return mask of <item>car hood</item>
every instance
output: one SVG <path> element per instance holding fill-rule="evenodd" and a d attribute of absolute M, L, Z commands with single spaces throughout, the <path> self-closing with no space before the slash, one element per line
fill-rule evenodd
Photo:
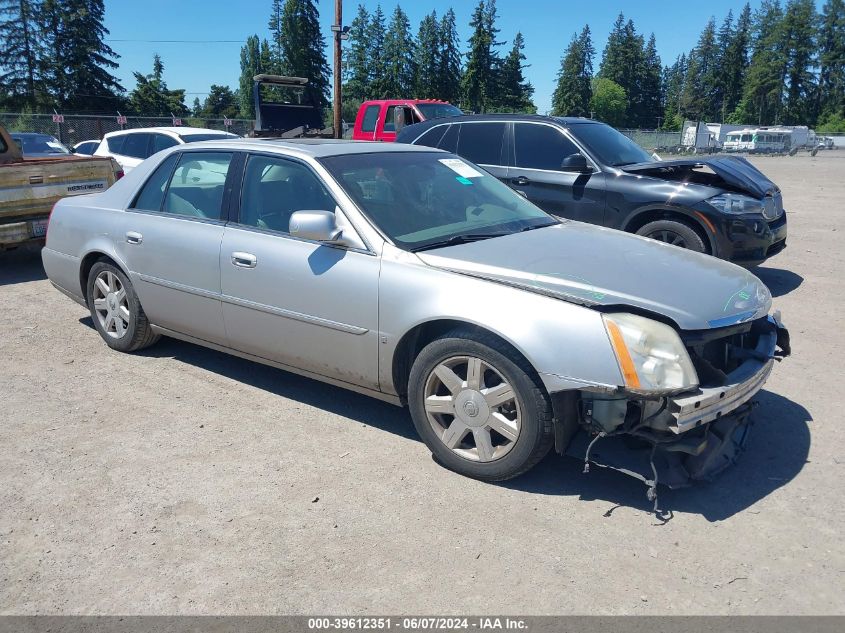
<path fill-rule="evenodd" d="M 642 174 L 660 178 L 662 173 L 670 173 L 681 168 L 693 168 L 707 167 L 720 177 L 729 188 L 745 192 L 759 198 L 774 194 L 779 191 L 777 186 L 747 160 L 743 157 L 735 156 L 716 156 L 691 159 L 679 159 L 640 163 L 619 167 L 625 172 Z"/>
<path fill-rule="evenodd" d="M 553 226 L 486 240 L 417 253 L 422 261 L 431 266 L 519 287 L 588 306 L 629 306 L 664 316 L 685 330 L 709 329 L 751 320 L 767 314 L 771 305 L 771 294 L 759 279 L 744 269 L 716 258 L 627 233 L 572 221 L 567 221 Z"/>

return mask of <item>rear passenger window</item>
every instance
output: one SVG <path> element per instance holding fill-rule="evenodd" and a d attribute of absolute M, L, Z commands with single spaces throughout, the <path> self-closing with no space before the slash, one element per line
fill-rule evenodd
<path fill-rule="evenodd" d="M 375 129 L 380 107 L 379 105 L 370 105 L 365 111 L 362 123 L 362 132 L 373 132 Z"/>
<path fill-rule="evenodd" d="M 146 133 L 139 133 L 126 135 L 126 139 L 123 146 L 122 155 L 142 159 L 146 158 L 150 155 L 149 150 L 149 143 L 151 135 Z"/>
<path fill-rule="evenodd" d="M 418 139 L 414 144 L 427 146 L 437 148 L 439 143 L 449 127 L 448 125 L 439 125 L 429 130 Z"/>
<path fill-rule="evenodd" d="M 153 147 L 150 155 L 178 144 L 176 140 L 169 136 L 162 134 L 153 134 Z"/>
<path fill-rule="evenodd" d="M 127 135 L 117 135 L 106 139 L 108 149 L 110 153 L 117 154 L 123 154 L 123 148 L 125 140 Z"/>
<path fill-rule="evenodd" d="M 453 124 L 447 127 L 449 128 L 439 143 L 438 148 L 453 153 L 457 153 L 457 146 L 461 125 Z"/>
<path fill-rule="evenodd" d="M 222 203 L 226 178 L 232 157 L 232 153 L 214 152 L 185 152 L 181 155 L 166 192 L 162 211 L 177 215 L 218 220 L 222 219 Z"/>
<path fill-rule="evenodd" d="M 461 129 L 458 144 L 458 154 L 477 164 L 483 164 L 498 165 L 502 164 L 501 153 L 506 123 L 466 123 L 461 125 Z"/>
<path fill-rule="evenodd" d="M 250 156 L 245 171 L 241 204 L 240 223 L 252 227 L 288 233 L 291 214 L 301 210 L 319 210 L 334 211 L 336 204 L 324 185 L 316 175 L 306 166 L 294 161 L 261 156 Z"/>
<path fill-rule="evenodd" d="M 554 171 L 561 171 L 561 164 L 564 158 L 575 153 L 579 153 L 579 149 L 558 129 L 545 125 L 516 123 L 514 129 L 515 166 L 528 169 L 538 169 Z"/>
<path fill-rule="evenodd" d="M 176 162 L 179 158 L 179 154 L 172 154 L 156 169 L 151 177 L 147 180 L 140 193 L 132 205 L 133 208 L 151 211 L 160 211 L 163 203 L 166 187 L 171 175 Z"/>

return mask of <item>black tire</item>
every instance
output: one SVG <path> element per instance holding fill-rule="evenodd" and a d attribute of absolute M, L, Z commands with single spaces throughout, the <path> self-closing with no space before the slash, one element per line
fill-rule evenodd
<path fill-rule="evenodd" d="M 106 261 L 99 261 L 94 264 L 89 272 L 86 289 L 86 298 L 94 325 L 106 344 L 113 349 L 124 352 L 133 352 L 151 346 L 159 340 L 160 336 L 153 331 L 139 300 L 129 279 L 119 268 Z M 128 321 L 125 326 L 125 331 L 120 335 L 108 333 L 95 307 L 95 284 L 99 276 L 104 273 L 111 273 L 118 279 L 122 288 L 125 292 L 129 315 Z"/>
<path fill-rule="evenodd" d="M 550 400 L 536 374 L 524 358 L 494 336 L 458 328 L 429 343 L 419 354 L 415 360 L 410 373 L 408 389 L 409 407 L 416 430 L 440 464 L 460 474 L 485 481 L 500 481 L 513 478 L 528 471 L 547 454 L 553 443 L 553 414 Z M 517 438 L 507 453 L 491 461 L 473 461 L 460 455 L 447 446 L 436 433 L 427 416 L 424 403 L 426 382 L 436 367 L 448 359 L 461 356 L 469 356 L 478 358 L 500 375 L 511 386 L 520 411 L 521 424 Z"/>
<path fill-rule="evenodd" d="M 665 219 L 650 222 L 636 231 L 636 234 L 701 253 L 706 253 L 707 251 L 704 241 L 697 231 L 687 224 L 676 220 Z"/>

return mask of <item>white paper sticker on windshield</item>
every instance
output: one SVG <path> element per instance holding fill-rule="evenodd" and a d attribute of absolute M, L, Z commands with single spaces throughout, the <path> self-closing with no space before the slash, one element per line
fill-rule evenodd
<path fill-rule="evenodd" d="M 452 170 L 460 176 L 467 178 L 482 177 L 484 174 L 475 169 L 470 165 L 459 159 L 440 159 L 439 162 L 440 162 Z"/>

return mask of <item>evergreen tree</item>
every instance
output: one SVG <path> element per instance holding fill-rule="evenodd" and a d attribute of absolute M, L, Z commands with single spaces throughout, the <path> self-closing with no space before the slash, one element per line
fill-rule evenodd
<path fill-rule="evenodd" d="M 655 36 L 652 32 L 644 51 L 643 68 L 641 74 L 641 100 L 642 107 L 639 124 L 646 128 L 658 127 L 658 119 L 662 117 L 664 106 L 664 97 L 662 87 L 662 63 L 657 51 Z"/>
<path fill-rule="evenodd" d="M 845 0 L 826 0 L 822 10 L 819 37 L 819 60 L 820 66 L 817 105 L 821 120 L 827 121 L 831 117 L 845 118 Z"/>
<path fill-rule="evenodd" d="M 497 110 L 507 112 L 536 113 L 536 107 L 531 99 L 535 89 L 525 78 L 522 70 L 529 66 L 522 63 L 527 59 L 523 53 L 524 45 L 524 39 L 520 31 L 516 33 L 511 50 L 502 62 L 498 80 L 499 92 L 496 101 Z"/>
<path fill-rule="evenodd" d="M 604 51 L 599 76 L 612 81 L 622 88 L 626 95 L 628 104 L 623 122 L 626 126 L 637 127 L 648 121 L 654 121 L 655 113 L 645 111 L 642 87 L 645 62 L 644 39 L 637 32 L 631 19 L 626 22 L 621 12 L 615 22 Z"/>
<path fill-rule="evenodd" d="M 35 19 L 40 3 L 36 0 L 0 0 L 0 36 L 2 40 L 0 47 L 0 84 L 6 92 L 6 107 L 15 109 L 26 106 L 32 112 L 37 109 L 39 81 L 38 70 L 40 55 L 40 46 Z"/>
<path fill-rule="evenodd" d="M 189 112 L 184 102 L 185 93 L 184 89 L 174 90 L 168 89 L 163 77 L 164 67 L 160 57 L 157 53 L 154 57 L 153 72 L 147 76 L 137 72 L 133 72 L 136 82 L 136 86 L 129 96 L 129 107 L 135 114 L 145 116 L 166 116 L 172 114 L 179 116 L 186 116 Z"/>
<path fill-rule="evenodd" d="M 557 85 L 552 97 L 552 114 L 556 116 L 582 116 L 586 117 L 590 115 L 590 100 L 592 96 L 591 84 L 593 71 L 592 60 L 595 53 L 592 42 L 589 25 L 585 25 L 580 35 L 574 34 L 561 62 L 561 66 L 557 78 Z"/>
<path fill-rule="evenodd" d="M 460 102 L 462 78 L 460 43 L 456 23 L 456 17 L 454 11 L 450 8 L 441 19 L 439 26 L 439 36 L 437 98 L 456 104 Z"/>
<path fill-rule="evenodd" d="M 211 85 L 209 92 L 202 106 L 199 116 L 205 118 L 217 119 L 222 118 L 235 118 L 239 110 L 237 97 L 228 86 Z"/>
<path fill-rule="evenodd" d="M 501 43 L 495 40 L 499 31 L 495 28 L 496 12 L 495 0 L 481 0 L 473 12 L 470 24 L 474 31 L 469 40 L 469 51 L 467 55 L 467 63 L 462 80 L 462 104 L 471 111 L 483 113 L 495 104 L 496 81 L 500 63 L 495 47 Z"/>
<path fill-rule="evenodd" d="M 677 57 L 673 65 L 664 69 L 663 89 L 665 106 L 662 127 L 669 129 L 680 129 L 683 124 L 682 109 L 682 102 L 684 94 L 684 86 L 687 73 L 687 56 L 683 54 Z"/>
<path fill-rule="evenodd" d="M 114 60 L 118 55 L 103 41 L 108 32 L 104 25 L 104 0 L 43 0 L 39 13 L 40 36 L 46 53 L 41 61 L 44 90 L 50 93 L 55 106 L 64 110 L 81 111 L 86 110 L 113 111 L 121 106 L 123 89 L 118 80 L 108 71 L 119 66 Z"/>
<path fill-rule="evenodd" d="M 268 21 L 268 27 L 270 31 L 271 52 L 273 60 L 275 66 L 280 66 L 283 55 L 283 4 L 284 0 L 272 0 L 270 17 Z"/>
<path fill-rule="evenodd" d="M 367 40 L 369 45 L 369 81 L 371 92 L 370 98 L 382 99 L 387 98 L 386 84 L 385 40 L 386 36 L 385 27 L 385 17 L 380 5 L 378 5 L 373 13 L 369 24 Z"/>
<path fill-rule="evenodd" d="M 787 51 L 786 68 L 786 91 L 783 124 L 802 124 L 812 120 L 815 114 L 811 96 L 815 95 L 816 31 L 817 16 L 813 0 L 789 0 L 784 17 L 782 35 L 785 39 L 783 49 Z"/>
<path fill-rule="evenodd" d="M 420 23 L 416 40 L 417 60 L 414 84 L 414 93 L 417 98 L 439 98 L 438 90 L 440 78 L 438 65 L 440 50 L 440 39 L 438 23 L 436 12 L 432 10 L 432 13 L 425 16 Z"/>
<path fill-rule="evenodd" d="M 721 111 L 721 103 L 716 105 L 719 93 L 718 84 L 718 76 L 719 68 L 718 63 L 719 51 L 716 39 L 715 19 L 711 18 L 702 32 L 696 46 L 690 53 L 688 57 L 687 80 L 684 87 L 683 106 L 683 113 L 689 118 L 696 120 L 714 120 L 719 117 L 716 112 L 717 108 Z"/>
<path fill-rule="evenodd" d="M 201 116 L 202 106 L 199 98 L 195 96 L 191 109 L 191 117 L 197 118 Z"/>
<path fill-rule="evenodd" d="M 735 110 L 740 101 L 747 72 L 751 24 L 751 9 L 750 4 L 746 3 L 739 16 L 732 37 L 722 52 L 719 64 L 723 98 L 722 105 L 723 121 L 728 120 L 729 115 Z"/>
<path fill-rule="evenodd" d="M 392 16 L 388 30 L 385 36 L 385 72 L 383 89 L 390 98 L 401 98 L 411 96 L 413 92 L 416 69 L 415 46 L 410 30 L 410 23 L 407 16 L 398 4 Z"/>
<path fill-rule="evenodd" d="M 371 79 L 370 74 L 370 47 L 369 32 L 370 16 L 364 5 L 359 4 L 356 16 L 351 23 L 350 27 L 346 59 L 344 95 L 351 99 L 364 100 L 369 96 Z"/>
<path fill-rule="evenodd" d="M 715 82 L 710 110 L 716 109 L 720 121 L 724 121 L 731 110 L 728 106 L 726 90 L 728 75 L 731 71 L 727 58 L 731 50 L 731 45 L 735 38 L 735 32 L 733 18 L 733 11 L 729 10 L 716 35 L 716 61 L 714 74 Z"/>
<path fill-rule="evenodd" d="M 328 104 L 330 72 L 325 52 L 326 44 L 320 28 L 319 14 L 314 0 L 284 0 L 278 33 L 280 40 L 281 58 L 279 68 L 284 75 L 308 78 L 304 91 L 309 102 L 323 106 Z"/>
<path fill-rule="evenodd" d="M 240 53 L 240 66 L 241 70 L 238 93 L 239 111 L 241 117 L 251 119 L 255 117 L 253 90 L 254 77 L 259 74 L 271 74 L 273 70 L 270 49 L 267 40 L 260 42 L 257 34 L 248 37 L 246 42 Z"/>
<path fill-rule="evenodd" d="M 783 86 L 786 78 L 786 56 L 784 51 L 782 34 L 783 10 L 778 0 L 763 0 L 753 19 L 753 30 L 752 53 L 743 90 L 743 98 L 732 120 L 742 123 L 764 125 L 778 122 L 781 115 Z"/>

